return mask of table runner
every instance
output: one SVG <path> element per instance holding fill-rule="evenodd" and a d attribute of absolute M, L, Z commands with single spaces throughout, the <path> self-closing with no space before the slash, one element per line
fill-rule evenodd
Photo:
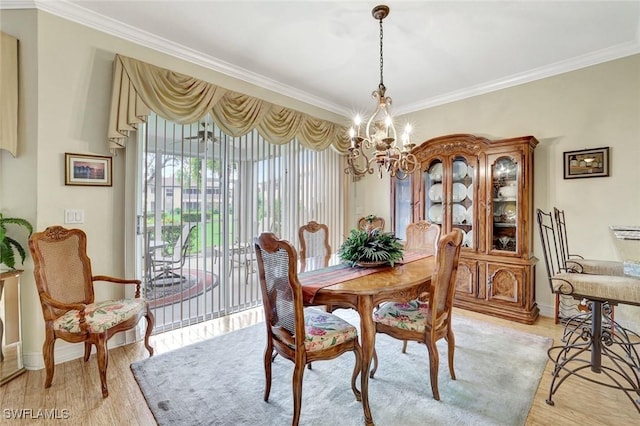
<path fill-rule="evenodd" d="M 382 270 L 390 268 L 390 266 L 386 265 L 378 267 L 365 268 L 357 266 L 352 268 L 349 263 L 343 263 L 341 264 L 306 272 L 301 273 L 297 276 L 302 286 L 303 298 L 304 303 L 312 304 L 316 293 L 322 288 L 378 272 Z M 406 264 L 432 255 L 417 251 L 406 251 L 401 261 L 396 262 L 396 264 Z"/>

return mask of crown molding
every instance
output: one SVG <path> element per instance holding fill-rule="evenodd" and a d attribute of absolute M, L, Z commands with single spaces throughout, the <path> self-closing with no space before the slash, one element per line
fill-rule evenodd
<path fill-rule="evenodd" d="M 65 0 L 48 1 L 44 0 L 2 0 L 0 7 L 4 9 L 21 9 L 36 8 L 51 14 L 160 52 L 221 73 L 323 109 L 345 117 L 348 117 L 348 110 L 344 107 L 296 88 L 211 56 L 205 55 L 195 50 L 94 12 L 76 4 L 72 4 Z"/>
<path fill-rule="evenodd" d="M 36 8 L 35 0 L 3 0 L 0 4 L 0 10 L 5 9 L 27 9 Z"/>
<path fill-rule="evenodd" d="M 446 94 L 410 104 L 395 109 L 396 115 L 403 115 L 472 97 L 554 76 L 617 59 L 640 53 L 640 42 L 636 41 L 622 44 L 559 62 L 522 73 L 513 75 Z"/>
<path fill-rule="evenodd" d="M 0 9 L 23 9 L 36 8 L 77 23 L 206 68 L 278 93 L 345 117 L 350 117 L 351 113 L 350 109 L 267 77 L 189 48 L 94 12 L 64 0 L 1 0 Z M 635 41 L 622 44 L 528 71 L 427 99 L 395 108 L 395 114 L 402 115 L 472 97 L 550 77 L 590 66 L 640 53 L 640 23 Z"/>

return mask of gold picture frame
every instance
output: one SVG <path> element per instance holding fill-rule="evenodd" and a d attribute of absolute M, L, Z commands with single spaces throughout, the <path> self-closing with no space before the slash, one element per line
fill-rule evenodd
<path fill-rule="evenodd" d="M 69 153 L 65 153 L 65 185 L 86 186 L 112 186 L 112 157 L 106 156 Z"/>
<path fill-rule="evenodd" d="M 569 151 L 563 153 L 564 165 L 564 179 L 599 177 L 606 177 L 610 175 L 609 152 L 609 147 L 601 147 L 603 148 L 585 149 L 583 150 Z"/>

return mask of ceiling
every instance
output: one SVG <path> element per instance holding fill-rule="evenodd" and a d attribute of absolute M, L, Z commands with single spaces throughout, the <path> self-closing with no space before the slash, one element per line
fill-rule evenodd
<path fill-rule="evenodd" d="M 63 17 L 284 94 L 345 116 L 372 111 L 375 103 L 369 95 L 379 84 L 379 25 L 370 12 L 381 1 L 267 1 L 75 0 L 19 1 L 3 0 L 2 8 L 30 5 Z M 405 1 L 386 1 L 391 10 L 384 22 L 384 80 L 395 114 L 402 114 L 527 82 L 640 52 L 640 1 Z"/>

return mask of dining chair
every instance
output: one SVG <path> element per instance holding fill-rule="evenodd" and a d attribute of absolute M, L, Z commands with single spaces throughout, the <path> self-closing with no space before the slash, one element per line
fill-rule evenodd
<path fill-rule="evenodd" d="M 385 222 L 384 218 L 371 215 L 369 216 L 361 217 L 358 221 L 358 229 L 363 230 L 368 230 L 379 229 L 383 230 L 385 226 Z"/>
<path fill-rule="evenodd" d="M 433 273 L 427 302 L 416 299 L 406 303 L 388 302 L 383 304 L 373 314 L 376 329 L 376 333 L 383 333 L 397 339 L 416 341 L 426 345 L 429 356 L 431 389 L 435 400 L 440 400 L 438 385 L 439 355 L 436 342 L 443 338 L 448 342 L 448 364 L 451 377 L 455 381 L 454 362 L 455 339 L 451 323 L 456 275 L 463 235 L 459 229 L 455 228 L 439 239 L 436 258 L 436 267 Z M 373 379 L 378 366 L 378 356 L 374 353 L 374 365 L 369 376 Z"/>
<path fill-rule="evenodd" d="M 311 221 L 300 227 L 298 233 L 300 244 L 300 258 L 304 259 L 312 257 L 325 257 L 330 256 L 332 251 L 329 242 L 329 232 L 327 224 L 320 224 L 314 221 Z"/>
<path fill-rule="evenodd" d="M 278 354 L 294 363 L 293 382 L 293 402 L 294 406 L 292 424 L 297 425 L 300 418 L 303 376 L 306 365 L 314 361 L 332 359 L 347 352 L 353 352 L 355 356 L 355 363 L 351 379 L 351 387 L 357 401 L 361 401 L 361 393 L 356 387 L 356 380 L 361 368 L 361 349 L 356 328 L 336 315 L 310 307 L 304 308 L 302 290 L 297 274 L 297 254 L 295 249 L 288 241 L 279 239 L 272 233 L 262 233 L 255 241 L 255 250 L 258 266 L 267 335 L 267 340 L 264 356 L 265 380 L 264 401 L 268 401 L 272 378 L 272 366 L 275 355 Z"/>
<path fill-rule="evenodd" d="M 419 250 L 432 255 L 436 255 L 441 229 L 439 225 L 423 220 L 422 220 L 408 224 L 405 231 L 406 239 L 404 246 L 405 250 Z M 407 345 L 406 339 L 403 343 L 402 353 L 406 353 Z"/>
<path fill-rule="evenodd" d="M 180 272 L 174 272 L 184 267 L 188 254 L 189 249 L 196 234 L 197 229 L 197 225 L 184 224 L 181 231 L 180 237 L 175 242 L 171 256 L 165 257 L 152 255 L 151 258 L 151 264 L 152 274 L 156 274 L 150 280 L 157 281 L 161 279 L 180 279 L 184 280 L 185 278 Z"/>
<path fill-rule="evenodd" d="M 558 233 L 559 247 L 562 259 L 565 264 L 565 268 L 573 269 L 576 272 L 601 275 L 612 275 L 623 276 L 623 263 L 618 261 L 614 261 L 591 259 L 586 259 L 580 255 L 572 253 L 569 250 L 567 231 L 564 211 L 554 207 L 554 216 Z"/>
<path fill-rule="evenodd" d="M 45 389 L 51 386 L 55 368 L 54 353 L 54 345 L 57 338 L 73 343 L 84 342 L 84 361 L 88 362 L 93 344 L 95 345 L 103 399 L 108 396 L 106 373 L 108 362 L 107 342 L 114 334 L 135 328 L 142 317 L 146 318 L 145 346 L 151 357 L 154 351 L 149 342 L 154 323 L 154 317 L 146 300 L 140 297 L 140 280 L 124 279 L 101 275 L 92 275 L 91 260 L 86 254 L 87 240 L 86 235 L 81 229 L 67 229 L 60 226 L 51 226 L 40 232 L 34 233 L 29 240 L 29 247 L 34 263 L 34 277 L 40 300 L 45 322 L 45 340 L 43 346 L 43 354 L 46 372 Z M 116 300 L 95 301 L 94 286 L 95 281 L 135 285 L 135 297 Z"/>
<path fill-rule="evenodd" d="M 404 246 L 405 250 L 414 250 L 418 249 L 433 255 L 437 255 L 437 250 L 441 229 L 439 225 L 423 220 L 422 220 L 408 224 L 406 228 L 406 240 Z"/>
<path fill-rule="evenodd" d="M 244 273 L 245 286 L 249 284 L 249 276 L 256 272 L 255 265 L 256 258 L 254 258 L 252 246 L 249 242 L 245 243 L 235 242 L 229 249 L 230 262 L 229 277 L 230 278 L 235 275 L 239 276 L 241 269 Z"/>

